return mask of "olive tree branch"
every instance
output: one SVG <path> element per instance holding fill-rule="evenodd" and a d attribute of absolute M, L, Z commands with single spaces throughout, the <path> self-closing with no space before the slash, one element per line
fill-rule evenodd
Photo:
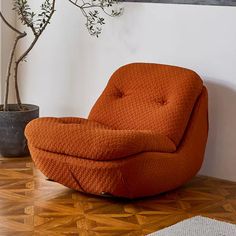
<path fill-rule="evenodd" d="M 5 24 L 11 29 L 20 35 L 27 34 L 25 32 L 21 32 L 10 24 L 3 15 L 1 11 L 0 14 L 0 16 Z"/>
<path fill-rule="evenodd" d="M 113 6 L 113 4 L 118 4 L 118 1 L 114 0 L 92 0 L 92 2 L 86 2 L 83 0 L 81 5 L 78 0 L 68 0 L 70 3 L 77 7 L 81 10 L 83 15 L 86 17 L 86 26 L 90 34 L 95 36 L 98 37 L 101 32 L 101 26 L 105 24 L 104 19 L 105 18 L 100 17 L 98 9 L 99 10 L 100 10 L 107 15 L 111 17 L 120 16 L 123 12 L 123 7 L 118 10 L 112 10 L 110 14 L 106 9 Z"/>
<path fill-rule="evenodd" d="M 30 28 L 35 36 L 37 35 L 37 33 L 34 27 L 33 23 L 30 23 L 24 13 L 23 9 L 21 8 L 19 8 L 21 15 L 22 19 L 25 23 L 27 26 L 28 27 Z"/>
<path fill-rule="evenodd" d="M 53 0 L 51 12 L 47 20 L 43 26 L 39 31 L 39 33 L 36 33 L 35 37 L 28 49 L 22 54 L 16 62 L 18 62 L 18 63 L 22 61 L 28 54 L 33 48 L 36 43 L 43 32 L 46 28 L 48 24 L 49 24 L 52 17 L 55 11 L 55 1 L 57 0 Z M 36 29 L 32 30 L 34 32 L 35 30 Z"/>
<path fill-rule="evenodd" d="M 46 28 L 49 23 L 50 25 L 50 21 L 55 11 L 55 4 L 56 0 L 53 0 L 50 7 L 50 12 L 48 16 L 47 14 L 47 18 L 43 24 L 41 22 L 40 28 L 37 30 L 34 25 L 34 24 L 29 22 L 29 20 L 25 16 L 24 12 L 21 11 L 20 8 L 16 10 L 18 10 L 18 14 L 20 14 L 21 19 L 25 25 L 31 29 L 34 35 L 34 39 L 26 50 L 15 62 L 15 67 L 14 69 L 15 73 L 14 77 L 15 85 L 16 96 L 17 102 L 19 109 L 23 109 L 20 97 L 18 85 L 18 71 L 19 65 L 27 56 L 34 47 L 37 42 L 42 34 Z M 49 1 L 47 0 L 46 1 L 49 5 Z M 34 16 L 34 15 L 32 12 L 31 14 Z"/>

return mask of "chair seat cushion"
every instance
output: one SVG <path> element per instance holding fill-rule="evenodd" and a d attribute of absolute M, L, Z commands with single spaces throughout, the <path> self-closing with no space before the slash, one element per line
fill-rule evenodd
<path fill-rule="evenodd" d="M 39 118 L 29 124 L 26 129 L 26 135 L 32 146 L 45 151 L 93 160 L 114 160 L 128 157 L 129 156 L 143 152 L 173 152 L 176 150 L 176 146 L 172 140 L 167 137 L 162 135 L 155 131 L 147 130 L 120 130 L 109 127 L 94 121 L 78 118 Z"/>
<path fill-rule="evenodd" d="M 154 131 L 144 130 L 116 130 L 93 121 L 79 118 L 41 118 L 35 120 L 28 125 L 26 131 L 26 135 L 30 140 L 30 144 L 39 149 L 56 153 L 64 154 L 77 157 L 96 160 L 111 160 L 118 159 L 142 152 L 147 151 L 172 152 L 176 150 L 176 146 L 169 138 L 159 134 Z"/>

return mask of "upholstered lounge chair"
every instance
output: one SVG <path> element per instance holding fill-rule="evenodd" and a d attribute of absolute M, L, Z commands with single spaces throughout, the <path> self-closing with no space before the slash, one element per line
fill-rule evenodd
<path fill-rule="evenodd" d="M 208 132 L 208 118 L 207 91 L 201 79 L 195 72 L 183 68 L 165 65 L 140 63 L 125 65 L 119 69 L 113 74 L 104 91 L 90 112 L 88 119 L 76 118 L 40 118 L 33 121 L 26 128 L 26 135 L 33 160 L 38 168 L 49 178 L 73 189 L 83 192 L 99 195 L 107 194 L 120 197 L 135 198 L 153 195 L 176 188 L 185 183 L 197 173 L 202 164 Z"/>

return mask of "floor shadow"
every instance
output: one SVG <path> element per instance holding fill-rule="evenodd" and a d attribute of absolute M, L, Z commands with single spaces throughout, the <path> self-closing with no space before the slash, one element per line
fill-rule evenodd
<path fill-rule="evenodd" d="M 206 151 L 205 160 L 202 168 L 200 172 L 202 174 L 209 175 L 232 180 L 236 181 L 236 85 L 231 84 L 225 85 L 225 82 L 212 79 L 206 79 L 205 85 L 208 89 L 209 97 L 209 120 L 210 125 L 208 142 Z"/>

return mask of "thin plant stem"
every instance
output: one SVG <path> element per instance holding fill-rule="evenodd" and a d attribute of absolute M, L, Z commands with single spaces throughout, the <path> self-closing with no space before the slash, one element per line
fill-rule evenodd
<path fill-rule="evenodd" d="M 11 51 L 10 58 L 8 66 L 6 78 L 5 85 L 4 103 L 3 107 L 3 111 L 7 111 L 8 110 L 8 106 L 9 88 L 11 74 L 11 70 L 13 61 L 16 48 L 19 41 L 19 40 L 27 35 L 25 32 L 21 32 L 18 30 L 8 22 L 1 12 L 0 11 L 0 16 L 4 23 L 12 30 L 18 34 L 18 35 L 15 40 L 14 43 L 13 47 Z"/>

